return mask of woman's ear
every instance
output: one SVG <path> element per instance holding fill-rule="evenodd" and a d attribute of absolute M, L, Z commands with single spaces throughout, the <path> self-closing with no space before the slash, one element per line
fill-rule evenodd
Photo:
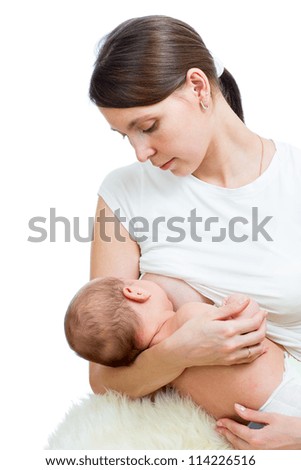
<path fill-rule="evenodd" d="M 190 69 L 189 69 L 186 75 L 186 85 L 188 85 L 193 91 L 200 100 L 207 100 L 207 99 L 210 94 L 210 85 L 207 77 L 203 71 L 201 69 L 197 68 L 192 68 Z"/>
<path fill-rule="evenodd" d="M 126 298 L 135 302 L 142 303 L 146 302 L 151 296 L 151 294 L 144 289 L 134 283 L 134 284 L 124 286 L 123 290 L 123 294 Z"/>

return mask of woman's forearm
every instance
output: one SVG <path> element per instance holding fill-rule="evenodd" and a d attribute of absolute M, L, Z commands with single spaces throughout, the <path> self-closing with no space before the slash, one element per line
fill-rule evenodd
<path fill-rule="evenodd" d="M 90 363 L 90 384 L 93 392 L 101 394 L 110 389 L 123 393 L 133 398 L 141 397 L 149 394 L 159 389 L 178 377 L 184 370 L 184 366 L 175 360 L 175 356 L 169 345 L 168 339 L 146 350 L 137 357 L 134 363 L 129 366 L 113 368 Z"/>

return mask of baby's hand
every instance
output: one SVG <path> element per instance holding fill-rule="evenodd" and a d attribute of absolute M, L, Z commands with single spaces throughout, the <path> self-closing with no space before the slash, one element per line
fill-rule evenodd
<path fill-rule="evenodd" d="M 245 309 L 240 312 L 238 316 L 249 318 L 253 317 L 260 309 L 260 308 L 256 301 L 249 299 L 249 302 L 245 308 Z M 229 296 L 224 299 L 222 304 L 223 306 L 228 305 L 232 303 L 236 303 L 240 301 L 241 300 L 246 299 L 246 296 L 242 294 L 234 294 Z"/>

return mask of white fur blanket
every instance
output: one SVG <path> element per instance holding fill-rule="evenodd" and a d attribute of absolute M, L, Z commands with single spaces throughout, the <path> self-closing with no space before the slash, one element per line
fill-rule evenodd
<path fill-rule="evenodd" d="M 133 400 L 114 392 L 108 392 L 103 395 L 91 395 L 72 407 L 66 415 L 63 421 L 49 438 L 47 449 L 52 450 L 73 450 L 122 449 L 134 450 L 139 449 L 231 449 L 230 445 L 215 431 L 215 420 L 188 398 L 182 398 L 175 392 L 169 391 L 165 393 L 158 393 L 153 402 L 148 398 Z"/>

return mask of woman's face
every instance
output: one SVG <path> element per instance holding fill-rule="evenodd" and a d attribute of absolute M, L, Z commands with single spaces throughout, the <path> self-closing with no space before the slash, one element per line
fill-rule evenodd
<path fill-rule="evenodd" d="M 135 151 L 137 159 L 141 162 L 150 160 L 153 165 L 164 170 L 169 170 L 177 176 L 184 176 L 194 173 L 202 162 L 208 147 L 211 133 L 208 115 L 208 111 L 204 112 L 200 105 L 200 99 L 192 86 L 186 84 L 164 100 L 156 104 L 148 106 L 119 109 L 111 108 L 100 108 L 101 112 L 112 128 L 128 138 Z"/>

